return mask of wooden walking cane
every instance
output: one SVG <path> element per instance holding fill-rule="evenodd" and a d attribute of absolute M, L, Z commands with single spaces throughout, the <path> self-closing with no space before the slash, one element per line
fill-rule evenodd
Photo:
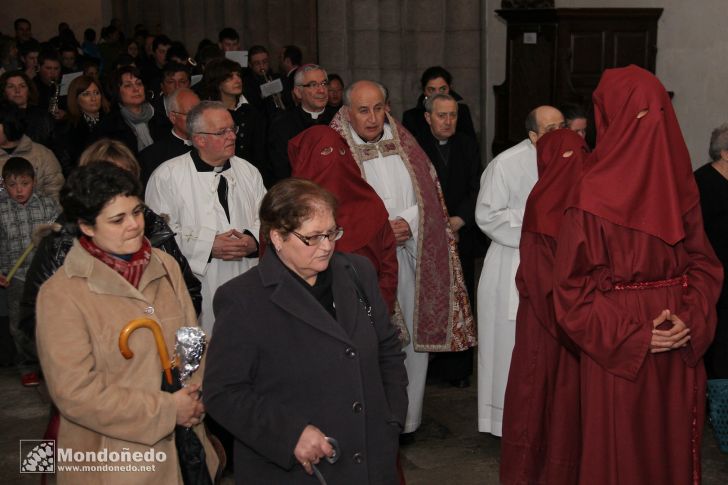
<path fill-rule="evenodd" d="M 172 371 L 171 373 L 172 366 L 167 349 L 163 334 L 161 328 L 157 322 L 151 319 L 144 317 L 132 320 L 126 324 L 122 330 L 119 337 L 119 347 L 122 355 L 127 359 L 131 359 L 134 355 L 128 345 L 129 336 L 137 329 L 143 327 L 147 328 L 152 331 L 155 339 L 161 363 L 165 373 L 166 379 L 169 385 L 173 385 Z"/>

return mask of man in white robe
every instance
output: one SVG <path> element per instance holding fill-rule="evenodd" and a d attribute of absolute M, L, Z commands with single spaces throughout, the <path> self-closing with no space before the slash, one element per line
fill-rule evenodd
<path fill-rule="evenodd" d="M 345 138 L 365 178 L 382 200 L 389 214 L 390 222 L 397 244 L 398 276 L 397 299 L 411 342 L 405 346 L 409 405 L 403 433 L 413 433 L 421 423 L 422 407 L 429 356 L 428 351 L 460 351 L 475 345 L 475 333 L 453 233 L 448 224 L 448 218 L 434 170 L 427 157 L 410 134 L 399 127 L 387 113 L 384 88 L 380 84 L 370 81 L 360 81 L 351 85 L 344 95 L 345 104 L 330 125 Z"/>
<path fill-rule="evenodd" d="M 519 299 L 515 283 L 515 275 L 520 261 L 519 248 L 522 224 L 527 198 L 538 178 L 536 152 L 536 142 L 544 134 L 564 126 L 564 117 L 557 109 L 550 106 L 541 106 L 530 112 L 526 121 L 528 138 L 500 154 L 491 161 L 481 177 L 481 184 L 475 210 L 475 218 L 479 227 L 492 241 L 486 255 L 477 291 L 478 325 L 478 423 L 479 431 L 501 436 L 505 392 L 513 347 L 515 342 L 515 322 Z"/>
<path fill-rule="evenodd" d="M 236 127 L 229 112 L 221 103 L 205 101 L 199 104 L 188 113 L 187 126 L 193 147 L 190 152 L 167 161 L 154 171 L 148 182 L 145 197 L 147 205 L 156 212 L 169 217 L 169 224 L 176 233 L 176 241 L 190 264 L 192 270 L 202 283 L 202 311 L 200 317 L 203 329 L 211 336 L 214 320 L 212 305 L 214 293 L 219 286 L 257 264 L 259 221 L 258 210 L 265 191 L 261 175 L 253 165 L 235 156 Z"/>

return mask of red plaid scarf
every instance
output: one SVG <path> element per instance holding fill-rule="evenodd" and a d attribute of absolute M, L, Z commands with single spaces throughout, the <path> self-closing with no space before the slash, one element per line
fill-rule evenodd
<path fill-rule="evenodd" d="M 151 256 L 151 245 L 145 237 L 141 247 L 137 252 L 133 254 L 130 260 L 128 261 L 115 257 L 99 248 L 91 239 L 86 236 L 81 236 L 79 239 L 81 246 L 93 256 L 117 272 L 132 285 L 137 288 L 142 275 L 150 260 Z"/>

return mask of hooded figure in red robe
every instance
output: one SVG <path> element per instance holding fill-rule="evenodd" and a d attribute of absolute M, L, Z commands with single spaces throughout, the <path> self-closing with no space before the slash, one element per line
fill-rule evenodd
<path fill-rule="evenodd" d="M 537 161 L 539 177 L 527 200 L 520 243 L 521 262 L 515 277 L 520 299 L 516 321 L 516 336 L 506 390 L 501 455 L 500 478 L 503 485 L 536 483 L 566 485 L 575 484 L 578 477 L 579 451 L 579 360 L 573 345 L 558 327 L 554 313 L 552 296 L 553 268 L 558 229 L 571 192 L 581 178 L 588 156 L 588 148 L 583 138 L 571 130 L 561 129 L 545 134 L 539 141 L 537 147 Z"/>
<path fill-rule="evenodd" d="M 579 483 L 593 485 L 700 484 L 700 450 L 704 416 L 706 379 L 702 358 L 713 337 L 716 322 L 715 305 L 722 282 L 722 269 L 705 235 L 697 190 L 689 157 L 670 99 L 661 83 L 649 71 L 631 66 L 606 70 L 593 96 L 598 145 L 592 155 L 592 164 L 574 192 L 560 225 L 554 268 L 553 300 L 558 324 L 579 349 L 582 441 Z"/>
<path fill-rule="evenodd" d="M 310 180 L 320 185 L 333 194 L 339 203 L 336 215 L 337 224 L 344 229 L 344 234 L 336 245 L 336 251 L 359 254 L 368 258 L 377 271 L 380 289 L 391 314 L 394 310 L 396 297 L 398 264 L 396 254 L 396 241 L 389 222 L 387 211 L 383 203 L 372 187 L 362 178 L 359 168 L 352 156 L 346 141 L 335 131 L 326 125 L 311 127 L 290 140 L 288 144 L 288 153 L 292 171 L 291 176 Z"/>

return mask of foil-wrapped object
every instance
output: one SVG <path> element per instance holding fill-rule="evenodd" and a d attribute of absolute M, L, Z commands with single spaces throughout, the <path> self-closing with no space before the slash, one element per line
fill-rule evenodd
<path fill-rule="evenodd" d="M 183 387 L 187 385 L 192 374 L 199 368 L 206 346 L 205 332 L 199 327 L 182 327 L 177 330 L 176 335 L 175 354 L 176 352 L 176 363 L 179 370 L 180 380 Z"/>

